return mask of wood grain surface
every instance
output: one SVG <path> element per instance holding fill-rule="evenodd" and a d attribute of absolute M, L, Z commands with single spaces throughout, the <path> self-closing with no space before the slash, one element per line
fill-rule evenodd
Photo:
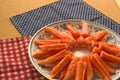
<path fill-rule="evenodd" d="M 10 38 L 21 37 L 20 33 L 18 31 L 10 21 L 9 18 L 18 14 L 20 14 L 34 9 L 48 4 L 56 1 L 58 0 L 0 0 L 0 39 L 6 39 Z"/>

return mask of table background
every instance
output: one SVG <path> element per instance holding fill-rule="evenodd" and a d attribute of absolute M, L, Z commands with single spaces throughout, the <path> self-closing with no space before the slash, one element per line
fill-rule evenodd
<path fill-rule="evenodd" d="M 6 39 L 10 38 L 21 37 L 20 33 L 18 31 L 10 21 L 9 18 L 18 14 L 19 14 L 32 10 L 37 8 L 48 4 L 59 0 L 0 0 L 0 16 L 1 14 L 0 19 L 0 39 Z M 107 16 L 114 20 L 118 23 L 120 23 L 120 17 L 117 16 L 120 16 L 120 10 L 116 2 L 114 1 L 116 0 L 109 0 L 111 1 L 107 0 L 83 0 L 93 7 Z"/>
<path fill-rule="evenodd" d="M 18 14 L 19 14 L 32 10 L 37 8 L 48 4 L 54 2 L 58 0 L 0 0 L 0 39 L 6 39 L 10 38 L 21 37 L 21 35 L 11 22 L 9 19 L 9 18 Z"/>
<path fill-rule="evenodd" d="M 93 7 L 107 16 L 114 20 L 118 23 L 120 23 L 120 16 L 119 18 L 120 14 L 120 9 L 117 4 L 116 1 L 117 0 L 84 0 L 84 1 Z"/>

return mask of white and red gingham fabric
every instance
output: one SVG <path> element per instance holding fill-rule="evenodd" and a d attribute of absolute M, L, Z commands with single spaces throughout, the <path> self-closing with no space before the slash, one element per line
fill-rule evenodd
<path fill-rule="evenodd" d="M 39 73 L 38 73 L 32 65 L 29 59 L 28 52 L 28 46 L 30 39 L 30 37 L 19 37 L 21 38 L 8 39 L 4 40 L 0 40 L 0 80 L 48 80 L 44 77 Z"/>

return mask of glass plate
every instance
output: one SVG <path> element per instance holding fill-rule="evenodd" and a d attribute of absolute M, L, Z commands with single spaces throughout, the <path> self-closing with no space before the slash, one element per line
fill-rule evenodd
<path fill-rule="evenodd" d="M 49 35 L 46 31 L 45 33 L 44 27 L 42 28 L 35 33 L 30 42 L 28 52 L 29 50 L 29 54 L 30 60 L 37 71 L 45 77 L 50 80 L 57 80 L 55 79 L 51 79 L 49 75 L 50 70 L 49 72 L 49 70 L 44 68 L 37 64 L 37 60 L 33 58 L 32 57 L 32 53 L 36 51 L 37 49 L 38 51 L 38 47 L 34 44 L 34 40 L 39 39 L 49 39 L 50 33 Z M 116 44 L 116 45 L 120 47 L 120 38 L 118 34 L 117 34 L 113 31 L 107 28 L 103 25 L 102 25 L 88 21 L 86 21 L 88 24 L 90 28 L 92 34 L 93 33 L 94 33 L 101 30 L 106 29 L 108 30 L 108 34 L 109 33 L 107 42 Z M 70 23 L 72 24 L 79 29 L 81 29 L 81 27 L 80 20 L 65 20 L 57 22 L 47 25 L 47 27 L 53 27 L 61 31 L 65 31 L 66 30 L 65 25 L 66 23 Z M 117 80 L 120 76 L 120 68 L 118 69 L 117 70 L 116 74 L 112 75 L 111 74 L 112 80 Z M 98 78 L 97 80 L 99 80 Z"/>

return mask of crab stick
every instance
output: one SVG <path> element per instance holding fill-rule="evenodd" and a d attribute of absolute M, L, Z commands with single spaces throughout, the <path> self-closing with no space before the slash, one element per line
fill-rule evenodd
<path fill-rule="evenodd" d="M 45 30 L 50 33 L 56 37 L 60 39 L 64 39 L 65 37 L 63 34 L 63 33 L 56 29 L 49 27 L 45 27 Z"/>
<path fill-rule="evenodd" d="M 75 76 L 75 72 L 77 63 L 77 61 L 81 60 L 77 57 L 73 57 L 72 60 L 69 65 L 64 78 L 63 80 L 74 80 Z"/>
<path fill-rule="evenodd" d="M 92 42 L 88 40 L 80 39 L 80 38 L 76 41 L 80 44 L 79 45 L 91 46 Z"/>
<path fill-rule="evenodd" d="M 63 80 L 63 79 L 65 76 L 68 66 L 67 66 L 63 68 L 60 75 L 60 79 Z"/>
<path fill-rule="evenodd" d="M 117 45 L 110 43 L 102 43 L 110 47 L 116 48 L 120 49 Z"/>
<path fill-rule="evenodd" d="M 84 56 L 82 57 L 83 61 L 87 63 L 86 74 L 86 80 L 93 80 L 93 76 L 94 76 L 92 65 L 90 61 L 89 56 Z"/>
<path fill-rule="evenodd" d="M 58 75 L 61 70 L 71 62 L 72 58 L 71 54 L 69 54 L 65 56 L 55 67 L 51 70 L 50 74 L 51 78 L 53 78 Z"/>
<path fill-rule="evenodd" d="M 99 64 L 99 65 L 104 66 L 105 69 L 109 72 L 114 74 L 114 73 L 117 71 L 113 69 L 103 61 L 100 57 L 101 56 L 99 56 L 96 54 L 94 54 L 94 57 Z"/>
<path fill-rule="evenodd" d="M 93 55 L 91 55 L 90 58 L 91 61 L 93 66 L 97 69 L 97 71 L 101 73 L 101 74 L 104 78 L 106 80 L 112 80 L 108 72 L 107 73 L 105 69 L 104 71 L 104 67 L 103 69 L 104 66 L 99 65 L 97 61 L 95 59 Z"/>
<path fill-rule="evenodd" d="M 86 37 L 85 40 L 93 40 L 93 36 L 91 35 L 90 35 Z"/>
<path fill-rule="evenodd" d="M 109 53 L 113 55 L 115 55 L 119 53 L 120 53 L 120 48 L 112 47 L 106 44 L 102 43 L 100 43 L 99 47 L 100 49 Z"/>
<path fill-rule="evenodd" d="M 44 45 L 38 46 L 42 49 L 40 50 L 46 51 L 55 50 L 68 49 L 68 45 L 65 43 L 59 43 L 55 44 Z"/>
<path fill-rule="evenodd" d="M 66 27 L 71 33 L 74 37 L 75 38 L 79 37 L 80 36 L 79 32 L 76 28 L 71 25 L 73 24 L 66 24 Z"/>
<path fill-rule="evenodd" d="M 98 41 L 99 41 L 104 38 L 105 34 L 106 36 L 108 32 L 106 31 L 108 30 L 104 30 L 96 32 L 93 36 L 93 40 Z"/>
<path fill-rule="evenodd" d="M 86 37 L 90 35 L 90 30 L 87 23 L 83 20 L 81 20 L 82 27 L 81 34 L 82 32 L 82 36 Z"/>
<path fill-rule="evenodd" d="M 74 38 L 72 34 L 69 30 L 65 30 L 67 31 L 65 33 L 72 37 L 73 38 Z"/>
<path fill-rule="evenodd" d="M 101 49 L 97 47 L 95 47 L 92 49 L 92 53 L 96 53 L 100 55 L 101 51 Z"/>
<path fill-rule="evenodd" d="M 53 39 L 51 40 L 34 40 L 35 44 L 38 45 L 48 45 L 49 44 L 60 43 L 62 41 L 59 39 Z"/>
<path fill-rule="evenodd" d="M 46 52 L 39 50 L 41 51 L 37 51 L 32 54 L 32 57 L 38 59 L 43 59 L 47 57 L 51 56 L 58 52 L 60 51 L 58 51 Z"/>
<path fill-rule="evenodd" d="M 67 51 L 65 50 L 63 50 L 55 54 L 54 55 L 42 60 L 38 60 L 38 64 L 43 65 L 52 63 L 57 61 L 58 60 L 62 59 L 67 53 Z"/>
<path fill-rule="evenodd" d="M 82 61 L 78 61 L 77 64 L 76 69 L 75 80 L 85 80 L 85 74 L 87 66 L 87 64 L 86 63 Z"/>
<path fill-rule="evenodd" d="M 113 62 L 120 63 L 120 57 L 115 56 L 103 51 L 102 51 L 100 55 L 100 57 L 106 60 Z"/>
<path fill-rule="evenodd" d="M 106 42 L 108 37 L 108 34 L 106 34 L 100 41 Z"/>

